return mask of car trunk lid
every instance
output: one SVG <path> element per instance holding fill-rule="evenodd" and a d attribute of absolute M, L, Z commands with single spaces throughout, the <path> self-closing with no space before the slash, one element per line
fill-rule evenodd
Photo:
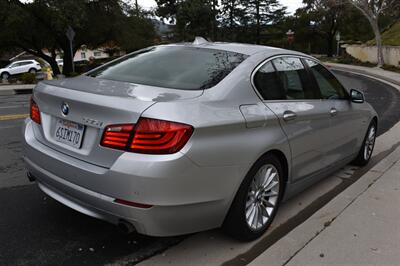
<path fill-rule="evenodd" d="M 42 125 L 35 125 L 34 129 L 36 138 L 44 144 L 58 151 L 93 164 L 104 167 L 111 167 L 114 161 L 124 152 L 100 146 L 100 142 L 104 129 L 108 125 L 136 123 L 143 112 L 157 102 L 177 101 L 199 97 L 203 91 L 189 91 L 169 89 L 94 78 L 83 76 L 77 78 L 54 81 L 41 82 L 34 90 L 34 99 L 40 108 Z M 56 131 L 61 123 L 70 123 L 83 126 L 82 143 L 74 147 L 60 141 L 56 136 Z M 69 107 L 67 114 L 63 114 L 62 110 L 65 105 Z"/>

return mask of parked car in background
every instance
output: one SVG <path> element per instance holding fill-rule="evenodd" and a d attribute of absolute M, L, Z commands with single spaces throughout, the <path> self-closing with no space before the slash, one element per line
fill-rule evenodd
<path fill-rule="evenodd" d="M 82 213 L 114 223 L 129 232 L 135 230 L 143 234 L 155 236 L 167 236 L 190 233 L 222 226 L 230 235 L 242 240 L 251 240 L 261 236 L 272 222 L 280 203 L 350 162 L 361 166 L 368 163 L 373 151 L 378 124 L 377 114 L 358 90 L 346 90 L 333 74 L 316 59 L 298 52 L 262 46 L 228 43 L 209 43 L 201 38 L 192 44 L 174 44 L 147 48 L 113 61 L 76 78 L 41 82 L 33 91 L 31 106 L 31 118 L 25 121 L 24 136 L 26 152 L 24 157 L 31 181 L 36 179 L 41 190 L 58 201 Z"/>
<path fill-rule="evenodd" d="M 32 73 L 34 74 L 42 69 L 40 63 L 35 60 L 20 60 L 22 61 L 17 61 L 13 62 L 5 67 L 0 69 L 0 75 L 1 79 L 7 79 L 11 76 L 26 73 Z"/>

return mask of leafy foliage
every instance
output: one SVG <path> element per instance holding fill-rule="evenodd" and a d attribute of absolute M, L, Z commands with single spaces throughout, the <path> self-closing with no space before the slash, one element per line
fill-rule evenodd
<path fill-rule="evenodd" d="M 73 43 L 72 52 L 74 53 L 84 44 L 90 47 L 97 47 L 112 41 L 128 51 L 148 46 L 152 43 L 155 35 L 151 22 L 143 16 L 133 16 L 133 11 L 120 0 L 77 1 L 73 0 L 35 0 L 31 2 L 24 2 L 17 0 L 1 1 L 0 12 L 0 17 L 3 17 L 5 22 L 0 33 L 0 46 L 7 47 L 17 47 L 42 58 L 50 64 L 55 74 L 60 73 L 55 61 L 56 51 L 62 51 L 64 55 L 64 64 L 63 68 L 64 74 L 72 73 L 72 60 L 70 43 L 65 33 L 68 27 L 72 28 L 76 34 Z M 43 52 L 49 50 L 50 56 Z"/>

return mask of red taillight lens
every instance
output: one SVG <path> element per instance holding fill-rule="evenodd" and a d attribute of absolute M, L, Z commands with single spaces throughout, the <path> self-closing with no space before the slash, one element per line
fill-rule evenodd
<path fill-rule="evenodd" d="M 145 118 L 140 118 L 136 125 L 131 124 L 127 125 L 116 125 L 108 126 L 105 131 L 102 138 L 101 145 L 112 148 L 147 154 L 170 154 L 175 153 L 182 149 L 189 139 L 193 132 L 193 127 L 189 125 L 173 122 L 155 119 Z"/>
<path fill-rule="evenodd" d="M 41 120 L 39 107 L 38 106 L 35 101 L 31 98 L 30 105 L 30 118 L 35 122 L 39 124 L 41 124 Z"/>
<path fill-rule="evenodd" d="M 124 150 L 125 148 L 129 146 L 128 144 L 132 134 L 134 127 L 133 123 L 128 125 L 114 125 L 106 127 L 101 141 L 101 145 L 107 147 Z"/>

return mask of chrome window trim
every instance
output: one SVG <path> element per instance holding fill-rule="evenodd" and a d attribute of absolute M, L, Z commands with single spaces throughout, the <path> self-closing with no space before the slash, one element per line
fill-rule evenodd
<path fill-rule="evenodd" d="M 281 101 L 289 102 L 293 102 L 316 101 L 320 101 L 324 99 L 295 99 L 275 100 L 265 100 L 260 93 L 255 85 L 254 80 L 255 75 L 258 71 L 261 68 L 266 64 L 275 59 L 285 57 L 292 57 L 302 59 L 310 59 L 313 57 L 309 57 L 305 55 L 285 54 L 278 54 L 280 55 L 275 55 L 268 58 L 264 60 L 259 64 L 256 67 L 252 72 L 251 75 L 251 84 L 253 89 L 262 102 L 283 102 Z M 313 58 L 314 61 L 319 62 L 314 59 Z"/>
<path fill-rule="evenodd" d="M 279 55 L 275 55 L 265 59 L 254 68 L 251 74 L 251 85 L 253 89 L 262 102 L 268 103 L 269 102 L 273 103 L 285 101 L 286 102 L 305 102 L 303 101 L 311 102 L 315 102 L 330 101 L 335 100 L 335 101 L 339 100 L 341 101 L 345 100 L 347 101 L 349 99 L 296 99 L 274 100 L 265 100 L 260 93 L 255 85 L 254 80 L 255 75 L 258 71 L 261 68 L 266 64 L 271 61 L 278 58 L 285 57 L 292 57 L 302 59 L 307 59 L 315 62 L 321 65 L 322 66 L 333 75 L 335 76 L 335 77 L 344 89 L 347 94 L 348 94 L 347 90 L 346 89 L 343 85 L 331 71 L 323 64 L 317 59 L 310 56 L 305 55 L 287 54 L 281 54 Z"/>

